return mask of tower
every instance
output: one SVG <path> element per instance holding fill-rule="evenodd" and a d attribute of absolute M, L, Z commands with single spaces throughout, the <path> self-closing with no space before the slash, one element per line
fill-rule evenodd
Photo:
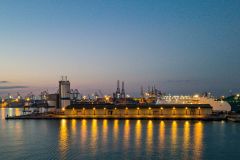
<path fill-rule="evenodd" d="M 122 87 L 121 94 L 121 98 L 125 98 L 125 94 L 124 81 L 122 81 Z"/>
<path fill-rule="evenodd" d="M 67 76 L 64 77 L 63 75 L 62 78 L 59 82 L 59 108 L 62 109 L 66 109 L 64 108 L 70 105 L 70 83 L 67 79 Z"/>

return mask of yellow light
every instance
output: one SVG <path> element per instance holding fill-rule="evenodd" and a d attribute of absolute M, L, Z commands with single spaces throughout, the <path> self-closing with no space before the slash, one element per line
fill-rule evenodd
<path fill-rule="evenodd" d="M 138 107 L 137 109 L 139 110 L 141 108 Z"/>
<path fill-rule="evenodd" d="M 174 110 L 177 108 L 173 107 Z"/>
<path fill-rule="evenodd" d="M 103 109 L 106 110 L 106 108 Z"/>
<path fill-rule="evenodd" d="M 115 106 L 115 111 L 117 109 Z"/>
<path fill-rule="evenodd" d="M 151 107 L 147 108 L 150 110 L 151 110 Z"/>
<path fill-rule="evenodd" d="M 85 108 L 82 109 L 85 110 Z"/>
<path fill-rule="evenodd" d="M 200 107 L 197 108 L 200 109 Z"/>
<path fill-rule="evenodd" d="M 161 110 L 163 110 L 163 107 L 161 107 Z"/>
<path fill-rule="evenodd" d="M 187 110 L 188 108 L 189 107 L 184 108 Z"/>
<path fill-rule="evenodd" d="M 195 96 L 194 94 L 194 98 L 198 98 L 200 96 L 196 94 Z"/>
<path fill-rule="evenodd" d="M 62 111 L 65 111 L 65 108 L 62 108 Z"/>
<path fill-rule="evenodd" d="M 127 106 L 126 109 L 127 110 L 128 110 Z"/>
<path fill-rule="evenodd" d="M 95 107 L 92 109 L 95 110 Z"/>
<path fill-rule="evenodd" d="M 74 110 L 75 110 L 74 106 L 73 109 Z"/>

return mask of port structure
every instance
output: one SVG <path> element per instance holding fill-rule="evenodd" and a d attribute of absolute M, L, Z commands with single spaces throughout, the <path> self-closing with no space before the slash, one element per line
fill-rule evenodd
<path fill-rule="evenodd" d="M 118 103 L 124 103 L 126 101 L 126 97 L 125 90 L 124 81 L 122 81 L 122 87 L 120 91 L 120 82 L 118 79 L 117 83 L 117 87 L 116 92 L 113 93 L 113 103 L 117 104 Z"/>
<path fill-rule="evenodd" d="M 62 110 L 63 110 L 68 106 L 69 106 L 71 101 L 70 98 L 70 82 L 71 81 L 67 80 L 67 76 L 62 76 L 61 80 L 59 82 L 59 106 L 58 108 Z"/>

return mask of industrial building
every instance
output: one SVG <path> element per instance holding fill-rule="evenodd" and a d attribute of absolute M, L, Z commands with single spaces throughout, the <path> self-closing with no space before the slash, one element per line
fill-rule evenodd
<path fill-rule="evenodd" d="M 62 80 L 59 81 L 59 105 L 58 107 L 62 109 L 63 109 L 70 105 L 70 81 L 67 80 L 67 76 L 63 77 L 62 75 Z"/>
<path fill-rule="evenodd" d="M 121 117 L 138 116 L 155 116 L 153 117 L 164 116 L 204 116 L 212 114 L 212 107 L 208 104 L 200 104 L 196 105 L 190 104 L 180 105 L 182 104 L 177 104 L 171 105 L 173 104 L 155 105 L 134 105 L 136 104 L 128 105 L 85 105 L 80 104 L 76 105 L 72 105 L 68 106 L 65 110 L 65 114 L 67 115 L 86 116 L 117 116 Z"/>
<path fill-rule="evenodd" d="M 154 101 L 150 101 L 151 103 L 140 103 L 132 98 L 127 98 L 125 91 L 124 82 L 123 82 L 120 90 L 120 80 L 117 81 L 117 87 L 116 92 L 114 92 L 112 98 L 106 97 L 104 98 L 108 101 L 98 101 L 98 97 L 92 101 L 85 101 L 85 99 L 81 100 L 74 100 L 71 95 L 70 83 L 67 79 L 67 77 L 63 77 L 59 82 L 59 95 L 53 95 L 49 96 L 48 103 L 54 105 L 63 112 L 64 115 L 79 116 L 110 116 L 121 117 L 142 116 L 140 117 L 148 116 L 152 116 L 156 117 L 161 116 L 192 116 L 190 117 L 204 116 L 212 114 L 212 106 L 209 104 L 175 104 L 177 103 L 171 104 L 161 104 L 153 103 L 160 96 L 161 96 L 160 92 L 155 89 L 155 86 L 153 87 L 151 95 L 155 96 L 148 96 L 152 99 L 156 99 Z M 54 103 L 57 98 L 59 102 Z M 144 98 L 148 100 L 148 97 Z"/>

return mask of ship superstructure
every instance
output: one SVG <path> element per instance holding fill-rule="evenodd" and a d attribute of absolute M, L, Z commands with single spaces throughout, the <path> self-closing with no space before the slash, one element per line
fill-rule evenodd
<path fill-rule="evenodd" d="M 212 96 L 198 95 L 188 95 L 186 96 L 182 95 L 180 96 L 176 95 L 172 96 L 170 95 L 166 95 L 168 96 L 163 96 L 157 100 L 156 104 L 183 104 L 181 105 L 188 104 L 208 104 L 212 106 L 213 107 L 213 111 L 231 111 L 231 107 L 230 104 L 222 100 L 218 100 L 213 98 Z"/>

